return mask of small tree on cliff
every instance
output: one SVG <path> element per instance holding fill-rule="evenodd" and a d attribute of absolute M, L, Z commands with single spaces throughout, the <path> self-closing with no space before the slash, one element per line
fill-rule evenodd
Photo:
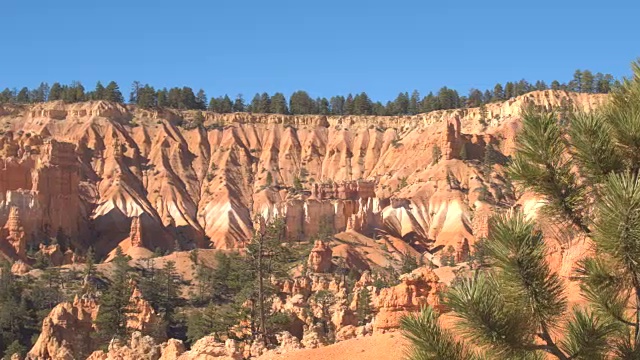
<path fill-rule="evenodd" d="M 271 172 L 267 172 L 266 179 L 266 186 L 268 187 L 272 186 L 273 180 L 273 178 Z"/>
<path fill-rule="evenodd" d="M 592 240 L 597 256 L 584 259 L 578 263 L 576 274 L 580 279 L 583 294 L 591 303 L 589 309 L 567 311 L 564 286 L 557 273 L 551 271 L 545 259 L 545 246 L 541 232 L 521 214 L 500 217 L 491 221 L 490 235 L 484 244 L 485 254 L 491 268 L 453 286 L 445 297 L 445 302 L 458 318 L 462 339 L 456 339 L 438 324 L 437 315 L 430 309 L 424 309 L 420 315 L 403 319 L 403 326 L 413 346 L 412 359 L 444 359 L 509 358 L 528 359 L 541 358 L 544 352 L 558 359 L 638 359 L 640 355 L 640 229 L 640 97 L 640 65 L 633 63 L 634 76 L 612 95 L 608 104 L 598 111 L 587 114 L 579 113 L 571 116 L 568 128 L 563 127 L 555 114 L 527 112 L 523 116 L 523 128 L 517 139 L 516 155 L 509 169 L 510 176 L 526 189 L 534 192 L 547 201 L 541 215 L 579 236 L 587 236 Z"/>
<path fill-rule="evenodd" d="M 335 296 L 330 291 L 326 290 L 321 290 L 313 294 L 312 298 L 316 304 L 320 306 L 322 316 L 320 320 L 323 326 L 324 334 L 331 334 L 335 329 L 332 328 L 330 309 L 330 307 L 334 305 L 336 301 Z"/>
<path fill-rule="evenodd" d="M 466 143 L 463 143 L 460 150 L 459 157 L 462 160 L 467 160 L 468 158 Z"/>
<path fill-rule="evenodd" d="M 373 310 L 371 306 L 371 296 L 370 291 L 366 288 L 364 288 L 359 291 L 357 300 L 356 305 L 356 316 L 359 325 L 364 325 L 368 323 L 371 319 L 373 314 Z"/>
<path fill-rule="evenodd" d="M 133 290 L 130 281 L 129 271 L 130 267 L 128 263 L 129 257 L 123 254 L 122 249 L 118 247 L 113 261 L 114 269 L 110 285 L 100 298 L 99 302 L 100 306 L 98 314 L 95 321 L 98 331 L 97 335 L 103 341 L 108 341 L 113 338 L 125 338 L 127 335 L 127 322 L 131 313 L 130 304 L 130 298 Z"/>
<path fill-rule="evenodd" d="M 434 165 L 438 163 L 440 161 L 442 154 L 440 147 L 438 145 L 434 145 L 432 148 L 432 165 Z"/>

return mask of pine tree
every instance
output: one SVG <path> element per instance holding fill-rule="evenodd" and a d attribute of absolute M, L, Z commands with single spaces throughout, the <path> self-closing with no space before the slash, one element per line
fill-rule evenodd
<path fill-rule="evenodd" d="M 129 99 L 129 103 L 134 104 L 138 103 L 139 96 L 139 92 L 142 87 L 142 85 L 139 81 L 135 81 L 132 83 L 131 90 Z"/>
<path fill-rule="evenodd" d="M 462 160 L 467 160 L 468 158 L 466 146 L 466 143 L 463 143 L 460 150 L 459 158 Z"/>
<path fill-rule="evenodd" d="M 128 263 L 129 257 L 123 254 L 122 249 L 118 246 L 113 262 L 115 268 L 111 280 L 111 284 L 99 299 L 100 309 L 95 321 L 98 331 L 97 336 L 104 341 L 108 341 L 113 338 L 125 339 L 128 333 L 127 322 L 131 313 L 130 304 L 130 299 L 132 292 L 129 273 L 130 267 Z"/>
<path fill-rule="evenodd" d="M 105 89 L 101 82 L 99 80 L 96 85 L 95 89 L 91 97 L 92 100 L 106 100 L 105 97 L 106 94 Z"/>
<path fill-rule="evenodd" d="M 436 315 L 431 308 L 425 308 L 420 314 L 402 318 L 402 326 L 413 347 L 411 359 L 449 359 L 453 360 L 472 359 L 537 359 L 543 351 L 558 359 L 598 359 L 608 347 L 606 339 L 617 329 L 612 323 L 595 317 L 590 312 L 577 309 L 570 313 L 563 294 L 564 286 L 558 274 L 551 270 L 545 258 L 545 244 L 541 233 L 520 213 L 494 218 L 491 223 L 491 236 L 485 244 L 492 268 L 490 272 L 481 272 L 470 278 L 462 278 L 452 284 L 445 296 L 445 302 L 457 319 L 458 332 L 463 338 L 456 341 L 450 331 L 441 328 Z M 556 340 L 549 330 L 562 323 L 566 317 L 566 341 Z M 474 349 L 470 344 L 479 347 Z"/>
<path fill-rule="evenodd" d="M 334 96 L 329 100 L 331 113 L 333 115 L 343 115 L 345 112 L 345 98 L 342 96 Z"/>
<path fill-rule="evenodd" d="M 60 99 L 61 99 L 68 103 L 72 103 L 84 101 L 86 100 L 84 87 L 79 81 L 73 81 L 70 86 L 63 86 L 61 90 L 61 95 Z M 53 86 L 52 91 L 53 93 Z"/>
<path fill-rule="evenodd" d="M 369 290 L 365 287 L 358 293 L 358 297 L 356 305 L 356 317 L 358 320 L 359 325 L 364 325 L 368 323 L 372 318 L 373 311 L 371 305 L 371 295 Z"/>
<path fill-rule="evenodd" d="M 234 105 L 228 95 L 225 95 L 221 100 L 220 105 L 221 103 L 220 113 L 230 113 L 234 111 Z M 243 101 L 240 101 L 236 100 L 239 109 L 244 107 Z M 241 95 L 240 96 L 240 100 L 242 100 Z"/>
<path fill-rule="evenodd" d="M 273 182 L 273 178 L 271 172 L 267 172 L 266 179 L 266 186 L 271 186 Z"/>
<path fill-rule="evenodd" d="M 12 358 L 14 354 L 18 354 L 18 357 L 21 358 L 25 355 L 28 349 L 24 346 L 17 340 L 15 340 L 10 344 L 9 345 L 4 352 L 5 356 L 2 358 L 8 360 Z"/>
<path fill-rule="evenodd" d="M 122 93 L 120 92 L 120 88 L 116 82 L 115 81 L 111 81 L 104 89 L 104 100 L 109 101 L 111 101 L 122 104 L 124 102 L 124 98 L 122 97 Z"/>
<path fill-rule="evenodd" d="M 408 93 L 404 93 L 400 92 L 396 98 L 393 103 L 393 112 L 391 112 L 395 115 L 404 115 L 409 113 L 409 105 L 410 101 L 409 98 Z"/>
<path fill-rule="evenodd" d="M 28 88 L 24 87 L 23 87 L 18 94 L 16 98 L 16 102 L 22 104 L 26 104 L 30 102 L 29 96 L 29 92 Z"/>
<path fill-rule="evenodd" d="M 343 114 L 346 115 L 352 115 L 354 114 L 354 110 L 353 103 L 354 99 L 352 94 L 348 94 L 344 102 L 342 115 Z"/>
<path fill-rule="evenodd" d="M 297 176 L 295 176 L 293 180 L 293 186 L 294 190 L 298 191 L 302 191 L 303 190 L 303 186 L 301 181 L 299 177 Z"/>
<path fill-rule="evenodd" d="M 318 105 L 319 110 L 318 113 L 322 115 L 328 115 L 331 113 L 330 109 L 330 105 L 328 100 L 327 99 L 323 97 L 324 98 L 320 98 L 316 101 Z"/>
<path fill-rule="evenodd" d="M 516 96 L 515 88 L 513 83 L 511 82 L 507 82 L 505 86 L 505 93 L 504 100 L 509 99 Z"/>
<path fill-rule="evenodd" d="M 253 98 L 250 104 L 247 108 L 248 112 L 252 112 L 259 113 L 261 109 L 261 103 L 260 94 L 258 93 L 256 93 Z"/>
<path fill-rule="evenodd" d="M 496 151 L 491 143 L 488 143 L 485 148 L 483 164 L 484 166 L 484 172 L 486 176 L 488 176 L 492 173 L 493 169 L 493 167 L 498 161 L 498 155 Z"/>
<path fill-rule="evenodd" d="M 259 112 L 262 113 L 271 113 L 271 98 L 268 93 L 264 92 L 260 95 L 259 106 Z"/>
<path fill-rule="evenodd" d="M 552 270 L 546 258 L 546 243 L 540 228 L 520 212 L 498 216 L 491 220 L 489 236 L 483 244 L 485 256 L 491 267 L 454 283 L 444 296 L 444 303 L 457 319 L 457 339 L 451 332 L 440 327 L 435 312 L 426 307 L 419 315 L 403 318 L 403 329 L 413 346 L 412 359 L 474 359 L 497 358 L 537 359 L 545 356 L 561 360 L 578 359 L 637 359 L 640 352 L 640 309 L 636 306 L 640 292 L 640 244 L 637 240 L 640 235 L 640 146 L 635 140 L 639 135 L 640 118 L 631 115 L 640 112 L 640 64 L 633 63 L 634 76 L 613 93 L 609 104 L 598 111 L 574 114 L 568 126 L 563 126 L 553 113 L 542 113 L 530 108 L 523 115 L 523 126 L 516 143 L 516 153 L 507 172 L 519 185 L 543 199 L 545 204 L 541 216 L 561 227 L 568 226 L 593 240 L 593 256 L 580 261 L 575 275 L 581 283 L 582 294 L 589 302 L 590 307 L 568 309 L 565 286 L 557 272 Z"/>
<path fill-rule="evenodd" d="M 195 102 L 195 109 L 204 110 L 206 110 L 207 106 L 207 97 L 205 92 L 203 89 L 199 89 L 199 90 L 196 95 Z"/>
<path fill-rule="evenodd" d="M 353 115 L 370 115 L 372 111 L 372 103 L 370 99 L 366 93 L 362 91 L 362 93 L 355 96 L 353 103 Z"/>
<path fill-rule="evenodd" d="M 499 83 L 495 85 L 493 92 L 493 98 L 497 100 L 504 100 L 505 97 L 504 90 L 501 84 Z"/>
<path fill-rule="evenodd" d="M 547 86 L 545 82 L 540 80 L 536 82 L 535 86 L 535 90 L 547 90 Z"/>
<path fill-rule="evenodd" d="M 419 113 L 420 111 L 420 95 L 418 91 L 419 90 L 414 90 L 411 95 L 409 102 L 408 110 L 409 114 L 414 115 Z"/>
<path fill-rule="evenodd" d="M 50 90 L 49 86 L 46 82 L 42 82 L 39 86 L 39 87 L 33 90 L 30 97 L 32 102 L 43 102 L 47 101 L 49 94 L 49 90 Z"/>
<path fill-rule="evenodd" d="M 233 104 L 232 111 L 235 112 L 243 112 L 245 111 L 245 107 L 244 100 L 242 94 L 238 94 Z"/>
<path fill-rule="evenodd" d="M 239 311 L 228 305 L 216 305 L 210 302 L 205 308 L 196 311 L 188 318 L 187 337 L 192 343 L 208 335 L 213 335 L 219 341 L 223 341 L 229 337 L 229 333 L 233 326 L 237 324 L 237 320 L 242 316 Z"/>
<path fill-rule="evenodd" d="M 168 93 L 167 89 L 163 88 L 162 90 L 158 90 L 156 94 L 156 103 L 158 107 L 165 107 L 169 106 Z"/>
<path fill-rule="evenodd" d="M 201 105 L 199 104 L 193 91 L 190 87 L 184 87 L 179 90 L 179 104 L 178 108 L 183 109 L 199 109 Z"/>
<path fill-rule="evenodd" d="M 284 277 L 288 276 L 286 264 L 289 257 L 289 247 L 282 247 L 285 225 L 283 220 L 278 218 L 268 223 L 264 224 L 255 232 L 253 237 L 247 246 L 247 260 L 254 275 L 256 280 L 255 287 L 255 296 L 256 312 L 255 317 L 257 324 L 257 328 L 258 340 L 267 343 L 270 330 L 268 327 L 267 318 L 270 312 L 268 305 L 268 299 L 273 290 L 269 284 L 272 278 Z"/>
<path fill-rule="evenodd" d="M 288 111 L 287 104 L 285 96 L 281 93 L 276 93 L 272 96 L 270 104 L 270 113 L 281 114 L 288 114 Z"/>
<path fill-rule="evenodd" d="M 482 99 L 483 105 L 488 103 L 492 102 L 493 98 L 491 91 L 487 90 L 484 91 Z"/>
<path fill-rule="evenodd" d="M 289 102 L 289 110 L 291 114 L 296 115 L 306 114 L 310 114 L 314 113 L 313 109 L 314 107 L 314 103 L 313 99 L 309 96 L 307 92 L 303 91 L 295 91 L 291 96 Z"/>
<path fill-rule="evenodd" d="M 312 295 L 312 301 L 320 307 L 320 312 L 321 316 L 320 321 L 322 323 L 324 332 L 326 334 L 332 333 L 335 330 L 331 321 L 331 317 L 330 308 L 335 304 L 336 300 L 335 296 L 330 291 L 326 290 L 320 290 Z"/>
<path fill-rule="evenodd" d="M 61 100 L 62 98 L 62 88 L 60 84 L 56 82 L 51 87 L 48 100 L 51 101 Z"/>
<path fill-rule="evenodd" d="M 582 71 L 578 69 L 574 73 L 573 79 L 569 84 L 569 89 L 570 91 L 581 92 L 582 90 L 582 83 L 581 85 L 582 77 Z"/>
<path fill-rule="evenodd" d="M 483 102 L 483 95 L 481 91 L 477 89 L 471 89 L 468 97 L 466 106 L 469 107 L 476 107 L 480 106 Z"/>
<path fill-rule="evenodd" d="M 436 145 L 435 144 L 432 148 L 432 163 L 430 164 L 434 165 L 438 163 L 440 161 L 442 154 L 440 147 Z"/>
<path fill-rule="evenodd" d="M 84 276 L 89 279 L 97 275 L 97 272 L 95 264 L 96 259 L 95 258 L 95 253 L 92 246 L 87 251 L 85 255 L 85 265 L 83 273 Z"/>
<path fill-rule="evenodd" d="M 181 278 L 177 272 L 175 262 L 171 261 L 166 261 L 162 269 L 156 270 L 154 267 L 153 259 L 147 259 L 148 263 L 144 269 L 139 284 L 139 288 L 142 293 L 144 298 L 149 301 L 151 305 L 157 313 L 161 315 L 168 329 L 153 329 L 162 333 L 168 331 L 171 337 L 173 330 L 177 324 L 175 314 L 180 301 Z"/>
<path fill-rule="evenodd" d="M 146 85 L 138 89 L 136 95 L 136 102 L 139 108 L 146 108 L 146 109 L 155 107 L 156 105 L 161 106 L 160 104 L 163 100 L 160 99 L 161 94 L 165 93 L 161 91 L 156 92 L 154 88 L 149 86 L 150 85 Z"/>
<path fill-rule="evenodd" d="M 374 115 L 381 116 L 386 116 L 390 114 L 387 112 L 387 108 L 379 101 L 375 102 L 372 107 L 372 112 Z M 418 112 L 420 112 L 421 107 L 421 103 L 419 103 L 418 108 Z"/>
<path fill-rule="evenodd" d="M 13 93 L 9 88 L 5 88 L 0 95 L 0 103 L 10 103 L 14 101 L 14 97 Z"/>
<path fill-rule="evenodd" d="M 580 84 L 581 82 L 581 91 L 583 92 L 590 93 L 594 92 L 594 77 L 591 71 L 587 70 L 586 70 L 582 72 L 581 77 Z"/>
<path fill-rule="evenodd" d="M 430 92 L 422 101 L 422 107 L 421 111 L 426 113 L 427 112 L 433 111 L 439 109 L 438 99 L 436 98 L 432 92 Z"/>

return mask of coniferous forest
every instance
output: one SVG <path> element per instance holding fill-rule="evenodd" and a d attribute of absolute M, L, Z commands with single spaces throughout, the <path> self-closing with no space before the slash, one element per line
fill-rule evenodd
<path fill-rule="evenodd" d="M 470 89 L 467 95 L 460 95 L 458 91 L 444 86 L 436 93 L 431 92 L 423 96 L 416 90 L 410 93 L 402 92 L 392 101 L 383 102 L 372 100 L 366 92 L 344 96 L 320 97 L 314 98 L 307 92 L 302 90 L 296 91 L 287 99 L 283 93 L 277 92 L 271 95 L 265 92 L 257 94 L 249 101 L 239 94 L 233 99 L 227 95 L 208 98 L 204 90 L 193 91 L 190 87 L 178 87 L 157 89 L 150 85 L 135 81 L 131 86 L 128 103 L 144 108 L 163 107 L 192 110 L 207 110 L 218 113 L 245 112 L 302 115 L 307 114 L 336 115 L 412 115 L 437 110 L 476 107 L 493 102 L 504 100 L 538 90 L 563 90 L 587 93 L 608 93 L 621 84 L 610 74 L 594 73 L 588 70 L 576 70 L 568 84 L 555 80 L 548 84 L 543 81 L 529 82 L 524 79 L 503 84 L 498 83 L 491 89 Z M 117 82 L 111 81 L 105 86 L 99 81 L 93 90 L 88 90 L 79 82 L 63 85 L 57 82 L 52 84 L 42 83 L 35 89 L 24 87 L 20 90 L 5 88 L 0 94 L 0 103 L 10 103 L 25 104 L 60 100 L 70 103 L 94 100 L 101 100 L 124 103 L 126 99 Z"/>

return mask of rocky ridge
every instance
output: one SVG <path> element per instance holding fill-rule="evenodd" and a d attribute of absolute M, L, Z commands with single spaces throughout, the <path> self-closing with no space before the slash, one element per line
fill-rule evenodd
<path fill-rule="evenodd" d="M 324 226 L 334 233 L 349 231 L 367 236 L 400 239 L 419 252 L 454 246 L 459 258 L 485 228 L 492 207 L 515 202 L 499 172 L 484 171 L 482 162 L 488 143 L 500 154 L 497 161 L 511 154 L 522 108 L 532 104 L 549 110 L 571 108 L 589 111 L 603 104 L 605 96 L 544 90 L 476 109 L 447 110 L 412 116 L 294 116 L 243 113 L 225 114 L 204 113 L 204 126 L 190 126 L 196 112 L 163 109 L 145 110 L 101 101 L 75 104 L 56 102 L 26 106 L 0 105 L 0 162 L 0 223 L 5 223 L 0 249 L 3 256 L 28 263 L 27 250 L 42 251 L 39 245 L 54 243 L 47 253 L 61 253 L 58 262 L 81 261 L 81 253 L 91 245 L 101 258 L 120 246 L 133 257 L 144 257 L 157 248 L 165 249 L 205 247 L 225 249 L 242 247 L 251 236 L 255 215 L 285 217 L 289 240 L 311 239 Z M 433 160 L 435 146 L 440 149 L 441 158 Z"/>

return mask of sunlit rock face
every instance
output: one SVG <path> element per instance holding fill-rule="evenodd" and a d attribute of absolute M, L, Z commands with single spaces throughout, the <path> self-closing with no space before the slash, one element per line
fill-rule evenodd
<path fill-rule="evenodd" d="M 0 137 L 0 224 L 5 224 L 0 235 L 0 253 L 12 259 L 28 262 L 26 251 L 47 239 L 56 238 L 62 250 L 93 248 L 99 257 L 108 257 L 119 246 L 133 257 L 146 257 L 157 248 L 166 250 L 205 247 L 224 249 L 244 247 L 253 232 L 256 217 L 285 219 L 288 240 L 311 240 L 320 232 L 356 232 L 365 236 L 397 238 L 419 251 L 453 247 L 458 260 L 464 259 L 479 234 L 486 235 L 488 215 L 493 207 L 513 203 L 515 199 L 501 174 L 500 160 L 512 154 L 522 107 L 532 104 L 548 110 L 569 104 L 587 112 L 603 104 L 605 96 L 544 90 L 476 109 L 447 110 L 412 116 L 295 116 L 244 113 L 224 114 L 204 113 L 206 126 L 187 130 L 177 125 L 191 121 L 196 111 L 148 110 L 101 101 L 72 104 L 56 102 L 26 106 L 0 105 L 0 123 L 4 132 Z M 498 154 L 498 162 L 489 173 L 482 162 L 489 143 Z"/>

